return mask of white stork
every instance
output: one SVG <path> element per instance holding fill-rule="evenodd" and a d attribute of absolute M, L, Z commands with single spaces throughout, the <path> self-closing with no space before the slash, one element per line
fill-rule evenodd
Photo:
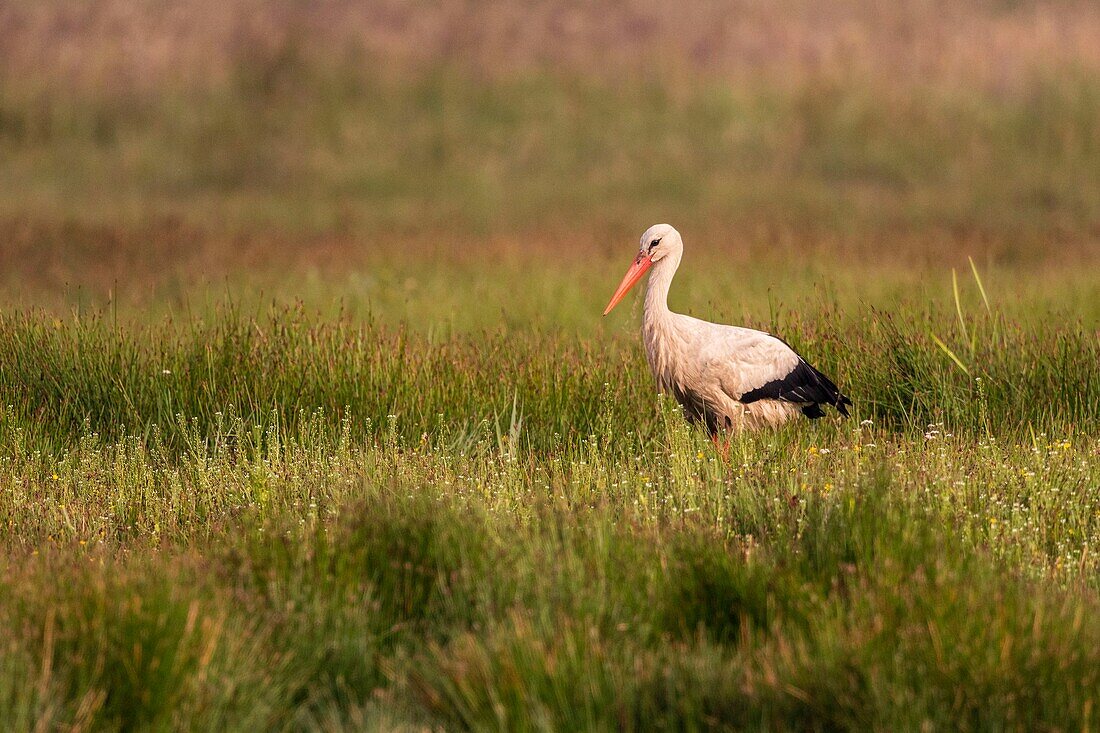
<path fill-rule="evenodd" d="M 671 225 L 660 224 L 650 227 L 641 237 L 639 252 L 603 313 L 607 315 L 643 275 L 652 268 L 645 297 L 642 332 L 647 360 L 661 392 L 672 392 L 690 423 L 702 422 L 715 440 L 720 432 L 777 427 L 801 414 L 812 420 L 824 416 L 823 405 L 830 405 L 847 417 L 850 401 L 831 380 L 808 363 L 786 343 L 773 335 L 752 329 L 716 324 L 669 311 L 667 294 L 684 252 L 681 236 Z"/>

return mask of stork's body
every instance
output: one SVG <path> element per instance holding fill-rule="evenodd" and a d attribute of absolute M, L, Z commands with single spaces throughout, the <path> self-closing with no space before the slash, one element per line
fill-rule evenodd
<path fill-rule="evenodd" d="M 809 364 L 781 339 L 758 330 L 717 324 L 673 312 L 667 306 L 668 289 L 682 257 L 682 241 L 678 232 L 669 225 L 654 225 L 643 235 L 638 255 L 604 314 L 610 311 L 647 270 L 652 269 L 645 298 L 642 332 L 647 360 L 660 390 L 676 397 L 689 421 L 702 422 L 713 436 L 721 432 L 776 427 L 800 415 L 815 419 L 824 415 L 822 405 L 830 405 L 846 416 L 850 403 L 831 380 Z"/>

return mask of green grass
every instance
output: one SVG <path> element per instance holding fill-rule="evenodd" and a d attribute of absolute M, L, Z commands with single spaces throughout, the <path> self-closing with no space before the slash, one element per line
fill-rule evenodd
<path fill-rule="evenodd" d="M 1097 564 L 1088 550 L 1100 537 L 1100 447 L 1095 436 L 1012 444 L 931 433 L 916 438 L 857 424 L 756 436 L 737 442 L 730 466 L 720 465 L 705 441 L 669 414 L 656 444 L 632 457 L 608 459 L 600 436 L 561 457 L 517 456 L 487 439 L 466 453 L 401 449 L 393 436 L 366 445 L 316 428 L 298 438 L 271 431 L 257 444 L 219 440 L 172 458 L 153 441 L 109 443 L 90 435 L 60 459 L 22 453 L 4 460 L 7 566 L 2 607 L 10 635 L 3 657 L 11 669 L 3 717 L 64 723 L 85 714 L 92 727 L 295 726 L 416 723 L 479 728 L 812 727 L 913 727 L 925 723 L 973 728 L 1088 727 L 1097 688 Z"/>
<path fill-rule="evenodd" d="M 214 307 L 207 313 L 142 325 L 96 312 L 57 317 L 35 312 L 0 314 L 0 384 L 9 412 L 4 435 L 23 431 L 46 444 L 63 447 L 86 427 L 107 439 L 158 434 L 172 447 L 210 439 L 238 414 L 248 430 L 276 427 L 295 433 L 318 411 L 330 432 L 344 425 L 353 439 L 376 438 L 392 428 L 404 445 L 462 446 L 483 431 L 520 441 L 519 449 L 544 453 L 574 447 L 605 424 L 619 426 L 611 447 L 620 453 L 648 445 L 657 431 L 650 377 L 631 329 L 585 337 L 548 325 L 554 313 L 543 313 L 543 325 L 450 333 L 416 330 L 347 314 L 325 317 L 301 305 L 260 307 L 248 316 L 233 304 Z M 922 432 L 929 423 L 942 423 L 955 432 L 1017 436 L 1033 431 L 1075 431 L 1100 422 L 1100 350 L 1093 327 L 1081 321 L 1043 327 L 1033 316 L 1017 322 L 971 301 L 980 297 L 979 282 L 964 283 L 957 306 L 883 300 L 876 308 L 821 299 L 797 302 L 774 320 L 748 319 L 748 323 L 779 332 L 854 396 L 856 415 L 898 431 Z M 549 290 L 544 275 L 528 275 L 536 289 Z M 587 321 L 596 321 L 598 308 L 593 299 Z M 577 304 L 565 302 L 556 306 L 570 312 Z"/>
<path fill-rule="evenodd" d="M 430 727 L 486 729 L 904 729 L 925 726 L 971 729 L 1089 729 L 1097 697 L 1100 521 L 1100 350 L 1092 323 L 1032 311 L 1041 300 L 1017 293 L 1012 318 L 999 310 L 996 291 L 987 312 L 973 277 L 939 304 L 899 290 L 875 305 L 798 296 L 796 280 L 777 319 L 781 331 L 848 388 L 856 416 L 738 438 L 727 463 L 654 392 L 631 325 L 579 332 L 548 325 L 574 309 L 598 311 L 595 295 L 553 302 L 543 326 L 441 331 L 287 305 L 242 312 L 240 301 L 145 323 L 136 311 L 52 313 L 10 310 L 0 316 L 0 520 L 5 530 L 0 616 L 10 633 L 1 652 L 0 717 L 21 728 L 168 729 L 197 727 L 315 729 Z M 527 290 L 554 289 L 554 272 L 527 269 Z M 721 278 L 696 275 L 706 292 Z"/>

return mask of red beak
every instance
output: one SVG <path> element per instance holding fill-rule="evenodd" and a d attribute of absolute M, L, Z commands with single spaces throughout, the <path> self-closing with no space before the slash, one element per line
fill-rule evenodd
<path fill-rule="evenodd" d="M 644 252 L 640 252 L 629 269 L 612 297 L 603 314 L 606 315 L 619 303 L 626 294 L 648 270 L 652 266 L 653 262 L 651 258 Z"/>

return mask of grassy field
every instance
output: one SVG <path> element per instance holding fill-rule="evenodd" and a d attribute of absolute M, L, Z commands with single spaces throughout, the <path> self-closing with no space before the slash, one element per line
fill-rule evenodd
<path fill-rule="evenodd" d="M 442 0 L 429 8 L 332 2 L 307 12 L 299 4 L 189 1 L 167 22 L 155 4 L 100 0 L 80 8 L 53 1 L 0 6 L 0 627 L 0 720 L 5 730 L 1100 730 L 1100 57 L 1100 15 L 1088 2 L 870 4 L 738 3 L 726 14 L 700 2 L 675 13 L 649 2 L 572 7 L 554 0 L 488 11 Z M 599 317 L 647 225 L 672 222 L 687 242 L 670 305 L 692 315 L 779 332 L 853 397 L 853 415 L 735 438 L 727 461 L 655 391 L 638 343 L 639 299 Z"/>

